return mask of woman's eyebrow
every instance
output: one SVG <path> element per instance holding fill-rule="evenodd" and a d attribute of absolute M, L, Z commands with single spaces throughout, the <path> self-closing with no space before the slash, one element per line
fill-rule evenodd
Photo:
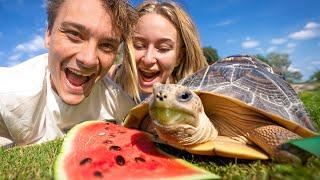
<path fill-rule="evenodd" d="M 162 38 L 157 41 L 160 43 L 175 43 L 175 41 L 169 38 Z"/>

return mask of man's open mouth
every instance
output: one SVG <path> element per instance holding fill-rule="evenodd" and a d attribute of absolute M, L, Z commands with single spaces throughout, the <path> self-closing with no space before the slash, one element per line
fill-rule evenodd
<path fill-rule="evenodd" d="M 66 77 L 69 82 L 71 85 L 79 87 L 88 82 L 93 78 L 94 74 L 95 73 L 86 74 L 72 69 L 66 68 L 65 71 Z"/>

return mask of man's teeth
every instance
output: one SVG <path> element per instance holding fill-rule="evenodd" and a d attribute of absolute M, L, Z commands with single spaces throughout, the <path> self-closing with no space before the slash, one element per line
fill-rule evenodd
<path fill-rule="evenodd" d="M 68 68 L 67 68 L 65 72 L 66 73 L 66 77 L 70 84 L 72 84 L 74 86 L 80 86 L 87 82 L 91 79 L 90 76 L 91 75 L 87 73 L 87 74 L 79 72 L 79 71 L 72 70 Z"/>
<path fill-rule="evenodd" d="M 71 72 L 77 75 L 82 76 L 90 76 L 94 73 L 87 74 L 77 71 L 75 71 L 71 69 L 69 69 Z"/>

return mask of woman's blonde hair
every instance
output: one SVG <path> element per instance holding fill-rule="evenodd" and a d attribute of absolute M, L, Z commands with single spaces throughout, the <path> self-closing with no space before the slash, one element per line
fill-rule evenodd
<path fill-rule="evenodd" d="M 139 90 L 138 85 L 138 77 L 136 64 L 133 45 L 132 38 L 127 38 L 124 44 L 123 45 L 123 58 L 122 65 L 118 72 L 116 72 L 114 79 L 116 83 L 120 84 L 124 91 L 128 93 L 133 99 L 136 103 L 140 102 Z"/>
<path fill-rule="evenodd" d="M 171 83 L 176 83 L 183 78 L 189 75 L 206 66 L 207 62 L 203 53 L 200 43 L 199 35 L 198 35 L 196 27 L 192 21 L 191 17 L 177 4 L 173 2 L 169 1 L 162 2 L 152 0 L 154 1 L 146 1 L 141 4 L 137 7 L 138 14 L 139 18 L 146 14 L 151 13 L 155 13 L 160 15 L 164 17 L 170 21 L 175 27 L 179 35 L 181 40 L 180 51 L 179 59 L 180 59 L 179 65 L 173 70 L 172 75 Z M 128 61 L 124 61 L 122 66 L 116 74 L 115 77 L 115 81 L 123 87 L 129 84 L 124 78 L 125 72 L 127 72 L 126 68 Z M 139 95 L 129 93 L 132 97 L 133 95 L 134 99 L 139 99 Z"/>

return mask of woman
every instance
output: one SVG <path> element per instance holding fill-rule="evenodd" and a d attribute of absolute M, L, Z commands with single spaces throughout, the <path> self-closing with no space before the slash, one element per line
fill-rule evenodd
<path fill-rule="evenodd" d="M 181 79 L 193 73 L 207 65 L 207 63 L 202 51 L 196 28 L 189 15 L 180 7 L 176 4 L 171 2 L 146 1 L 137 7 L 139 18 L 136 24 L 133 39 L 135 53 L 135 57 L 138 73 L 139 93 L 138 95 L 127 93 L 137 100 L 142 100 L 150 94 L 152 93 L 152 87 L 155 82 L 165 83 L 176 83 Z M 127 71 L 126 69 L 130 66 L 125 62 L 120 66 L 114 66 L 108 75 L 126 90 L 126 86 L 129 86 L 124 77 Z"/>

